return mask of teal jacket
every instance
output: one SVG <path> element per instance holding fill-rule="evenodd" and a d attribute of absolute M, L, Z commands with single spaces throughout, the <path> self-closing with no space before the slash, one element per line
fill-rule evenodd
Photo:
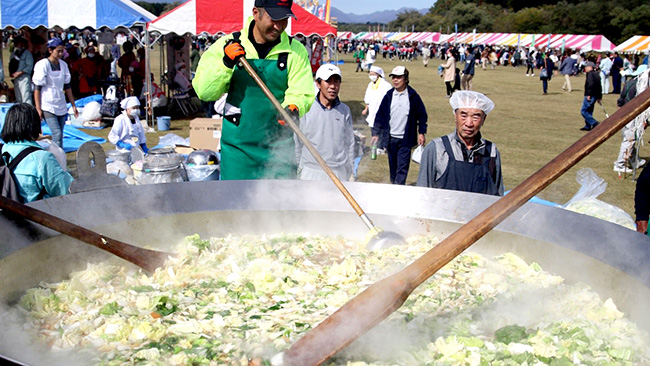
<path fill-rule="evenodd" d="M 21 197 L 23 198 L 24 202 L 30 202 L 40 199 L 64 195 L 69 193 L 69 186 L 74 179 L 68 172 L 64 171 L 52 153 L 44 150 L 33 152 L 27 156 L 19 163 L 14 172 Z M 15 142 L 3 144 L 2 152 L 8 152 L 13 160 L 22 150 L 29 146 L 41 147 L 35 142 L 22 141 L 18 143 Z"/>

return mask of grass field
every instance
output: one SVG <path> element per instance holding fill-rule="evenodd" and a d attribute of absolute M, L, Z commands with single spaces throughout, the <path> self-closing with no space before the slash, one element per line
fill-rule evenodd
<path fill-rule="evenodd" d="M 586 133 L 578 129 L 585 124 L 580 112 L 584 88 L 584 76 L 571 78 L 573 93 L 562 92 L 563 77 L 557 75 L 550 81 L 548 95 L 542 95 L 542 85 L 538 77 L 526 77 L 524 68 L 500 67 L 484 70 L 477 67 L 472 88 L 489 96 L 497 105 L 487 119 L 482 132 L 484 137 L 494 142 L 501 151 L 505 188 L 509 191 Z M 617 134 L 580 163 L 539 194 L 540 198 L 560 203 L 568 201 L 579 188 L 575 173 L 581 168 L 591 168 L 608 183 L 607 190 L 598 198 L 618 206 L 632 215 L 635 184 L 630 177 L 621 180 L 612 169 L 619 150 L 621 136 Z M 443 80 L 435 73 L 441 60 L 432 60 L 425 69 L 421 61 L 403 62 L 380 59 L 376 63 L 388 74 L 393 67 L 399 64 L 405 65 L 411 73 L 411 85 L 422 97 L 429 115 L 427 141 L 454 130 L 453 115 L 446 95 Z M 341 98 L 351 107 L 359 126 L 363 125 L 360 114 L 363 104 L 363 96 L 368 80 L 366 73 L 354 73 L 355 65 L 351 57 L 342 55 L 346 63 L 342 65 L 343 79 Z M 359 180 L 388 183 L 388 169 L 385 156 L 380 156 L 376 162 L 365 158 L 359 172 Z M 603 106 L 610 115 L 616 110 L 616 95 L 604 95 Z M 417 178 L 418 164 L 412 164 L 407 183 L 413 185 Z M 606 119 L 603 110 L 598 107 L 593 115 L 600 121 Z M 641 148 L 640 154 L 645 157 L 645 151 Z"/>
<path fill-rule="evenodd" d="M 501 151 L 505 189 L 510 190 L 586 133 L 578 129 L 584 125 L 580 112 L 584 86 L 584 76 L 572 77 L 573 93 L 562 92 L 563 77 L 557 75 L 550 81 L 548 95 L 542 95 L 542 86 L 538 77 L 526 77 L 524 68 L 501 67 L 485 70 L 477 67 L 473 82 L 475 90 L 484 93 L 496 103 L 494 111 L 490 114 L 482 131 L 484 137 L 494 142 Z M 580 163 L 539 194 L 540 198 L 560 203 L 568 201 L 579 188 L 574 175 L 581 168 L 591 168 L 608 183 L 606 192 L 599 197 L 603 201 L 616 205 L 632 215 L 635 183 L 630 176 L 621 180 L 612 169 L 622 138 L 617 134 Z M 427 142 L 454 129 L 453 115 L 446 96 L 444 83 L 436 72 L 440 60 L 431 60 L 428 67 L 423 67 L 422 61 L 404 62 L 385 60 L 380 56 L 376 64 L 384 69 L 387 75 L 395 65 L 405 65 L 411 73 L 410 84 L 421 96 L 427 108 L 429 119 Z M 340 55 L 343 82 L 341 88 L 341 100 L 350 106 L 355 120 L 355 128 L 370 136 L 369 130 L 361 114 L 365 89 L 369 80 L 365 72 L 354 73 L 356 65 L 350 55 Z M 358 180 L 364 182 L 389 183 L 387 157 L 381 154 L 376 161 L 365 156 L 360 164 Z M 173 120 L 171 132 L 184 137 L 189 136 L 189 119 L 183 120 Z M 603 104 L 608 113 L 612 114 L 616 109 L 616 95 L 604 95 Z M 413 185 L 417 179 L 418 165 L 412 162 L 407 183 Z M 164 131 L 147 135 L 148 146 L 157 145 L 158 137 L 168 133 Z M 84 131 L 90 134 L 106 138 L 110 129 Z M 156 75 L 159 68 L 159 59 L 155 51 L 152 58 L 152 69 Z M 602 109 L 597 107 L 594 116 L 601 122 L 605 117 Z M 75 153 L 68 153 L 69 166 L 74 166 Z M 647 158 L 645 149 L 641 148 L 640 155 Z M 104 149 L 111 149 L 112 145 L 106 143 Z M 8 60 L 6 50 L 4 60 Z"/>

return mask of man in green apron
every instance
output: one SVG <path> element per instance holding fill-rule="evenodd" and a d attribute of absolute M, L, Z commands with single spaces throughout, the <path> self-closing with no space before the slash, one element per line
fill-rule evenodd
<path fill-rule="evenodd" d="M 221 148 L 221 178 L 225 180 L 242 179 L 291 179 L 296 177 L 297 169 L 293 133 L 289 127 L 278 123 L 278 113 L 260 88 L 243 67 L 237 65 L 238 57 L 245 57 L 282 105 L 297 117 L 304 115 L 309 109 L 315 97 L 315 89 L 307 51 L 301 43 L 290 38 L 285 31 L 289 17 L 295 17 L 291 10 L 292 0 L 255 0 L 253 16 L 249 18 L 241 31 L 222 37 L 204 53 L 200 61 L 192 83 L 200 99 L 204 101 L 215 101 L 228 92 L 226 103 L 240 109 L 242 114 L 225 116 L 222 129 Z"/>

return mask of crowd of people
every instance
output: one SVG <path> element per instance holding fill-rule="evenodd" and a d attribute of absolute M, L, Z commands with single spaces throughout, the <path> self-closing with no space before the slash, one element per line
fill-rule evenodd
<path fill-rule="evenodd" d="M 583 73 L 585 78 L 583 102 L 580 111 L 586 122 L 581 130 L 590 131 L 600 123 L 593 116 L 595 104 L 600 104 L 604 94 L 620 94 L 617 104 L 620 108 L 648 86 L 648 54 L 620 54 L 616 52 L 580 52 L 576 50 L 563 51 L 548 49 L 458 45 L 445 44 L 435 45 L 371 41 L 367 42 L 341 41 L 338 46 L 341 51 L 356 49 L 356 56 L 367 50 L 408 50 L 398 52 L 400 61 L 412 61 L 418 57 L 408 55 L 412 47 L 414 53 L 422 56 L 423 63 L 426 68 L 432 58 L 441 58 L 438 70 L 453 108 L 456 121 L 456 131 L 431 141 L 424 150 L 417 185 L 503 195 L 503 185 L 500 167 L 500 154 L 494 145 L 480 136 L 479 130 L 494 105 L 483 94 L 473 95 L 471 91 L 476 67 L 485 70 L 501 67 L 525 68 L 525 77 L 538 76 L 542 86 L 542 94 L 547 96 L 549 83 L 557 74 L 563 78 L 562 91 L 569 93 L 573 91 L 572 78 Z M 394 134 L 393 126 L 380 121 L 377 110 L 388 105 L 391 113 L 399 120 L 399 105 L 390 99 L 398 94 L 394 72 L 389 75 L 395 87 L 389 90 L 390 85 L 384 78 L 383 69 L 358 59 L 357 71 L 369 71 L 370 80 L 364 99 L 366 106 L 362 113 L 372 130 L 373 144 L 377 145 L 379 154 L 388 150 L 391 183 L 403 184 L 405 175 L 408 171 L 408 162 L 406 158 L 397 159 L 397 156 L 406 156 L 405 152 L 398 153 L 399 146 L 392 146 L 389 142 L 400 136 Z M 637 148 L 647 124 L 648 115 L 644 114 L 625 125 L 619 154 L 614 163 L 614 171 L 619 174 L 629 174 L 645 165 L 646 161 L 639 157 Z M 484 106 L 468 112 L 458 107 L 458 98 L 465 100 L 471 97 L 476 105 Z M 650 194 L 650 173 L 644 173 L 645 180 L 639 183 Z M 643 224 L 647 223 L 648 209 L 640 216 L 647 218 L 638 226 L 645 232 Z M 397 160 L 405 162 L 406 169 L 398 164 Z M 471 185 L 481 181 L 480 188 Z M 477 123 L 476 127 L 472 126 L 471 119 Z M 415 144 L 406 149 L 409 153 Z M 383 136 L 379 129 L 383 126 Z M 467 170 L 456 171 L 460 167 Z M 472 131 L 477 131 L 473 138 Z"/>
<path fill-rule="evenodd" d="M 632 86 L 643 76 L 647 83 L 647 59 L 621 57 L 617 54 L 584 54 L 549 50 L 467 45 L 344 41 L 337 44 L 340 52 L 351 53 L 357 64 L 356 72 L 367 72 L 369 80 L 364 97 L 365 107 L 362 112 L 371 130 L 373 151 L 387 154 L 391 184 L 406 184 L 413 150 L 417 145 L 422 152 L 416 185 L 496 195 L 504 195 L 500 153 L 494 144 L 482 136 L 481 129 L 495 105 L 486 95 L 472 90 L 476 68 L 526 67 L 525 77 L 539 75 L 544 96 L 551 78 L 558 73 L 564 77 L 563 91 L 572 92 L 571 77 L 585 72 L 585 96 L 582 107 L 586 131 L 593 129 L 598 123 L 593 117 L 593 108 L 610 89 L 608 78 L 612 78 L 612 93 L 621 93 L 620 107 L 638 93 Z M 307 180 L 328 179 L 319 162 L 293 133 L 261 88 L 255 86 L 253 75 L 237 64 L 244 55 L 288 113 L 294 117 L 304 135 L 309 139 L 335 175 L 341 180 L 354 179 L 355 162 L 358 152 L 350 108 L 338 98 L 345 78 L 339 67 L 324 63 L 313 73 L 307 49 L 284 32 L 289 18 L 293 16 L 290 2 L 256 0 L 252 15 L 240 31 L 221 37 L 201 55 L 199 42 L 191 46 L 190 69 L 183 62 L 175 65 L 176 75 L 191 74 L 186 79 L 174 81 L 183 92 L 192 93 L 205 102 L 216 102 L 225 111 L 221 142 L 221 179 L 295 178 Z M 113 77 L 126 82 L 135 96 L 142 94 L 144 50 L 127 39 L 116 40 L 110 47 L 100 47 L 92 36 L 80 40 L 62 35 L 49 38 L 47 56 L 39 60 L 31 55 L 24 38 L 17 35 L 11 39 L 12 53 L 9 67 L 20 108 L 31 105 L 39 119 L 44 119 L 52 131 L 54 142 L 60 146 L 66 98 L 72 102 L 72 110 L 77 114 L 74 99 L 98 92 L 102 82 Z M 455 121 L 455 129 L 446 135 L 434 138 L 427 144 L 428 113 L 420 95 L 410 84 L 408 62 L 417 61 L 419 56 L 425 68 L 434 59 L 441 58 L 438 72 L 445 86 Z M 119 148 L 147 150 L 146 138 L 139 121 L 141 104 L 136 96 L 122 99 L 122 113 L 116 119 L 108 139 Z M 629 159 L 640 127 L 638 123 L 627 127 L 614 170 L 626 172 L 629 164 L 639 168 L 645 161 Z M 378 56 L 398 63 L 387 76 L 376 64 Z M 23 82 L 29 89 L 34 84 L 33 94 L 22 89 Z"/>

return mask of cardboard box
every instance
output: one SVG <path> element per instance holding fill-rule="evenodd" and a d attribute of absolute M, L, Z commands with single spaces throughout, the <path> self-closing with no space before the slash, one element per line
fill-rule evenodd
<path fill-rule="evenodd" d="M 196 149 L 207 149 L 215 151 L 220 151 L 220 144 L 222 123 L 222 119 L 204 118 L 194 118 L 190 123 L 190 146 Z"/>

